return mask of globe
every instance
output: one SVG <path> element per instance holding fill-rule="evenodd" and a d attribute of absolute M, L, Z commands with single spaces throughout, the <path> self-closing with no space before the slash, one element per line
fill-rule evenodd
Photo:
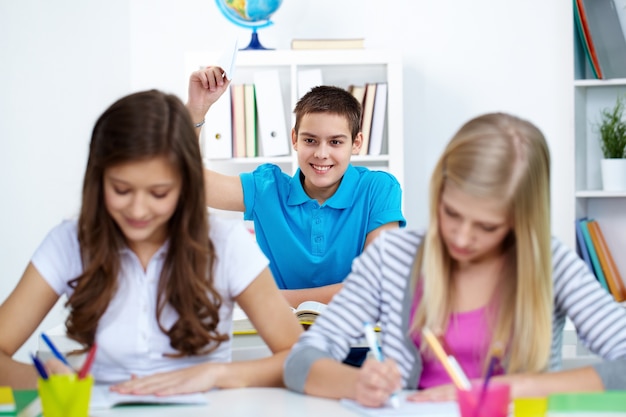
<path fill-rule="evenodd" d="M 243 50 L 252 49 L 272 49 L 263 47 L 258 39 L 257 29 L 263 28 L 272 25 L 270 18 L 278 9 L 282 5 L 282 0 L 216 0 L 216 3 L 221 13 L 231 22 L 240 27 L 252 29 L 251 39 L 249 45 Z"/>

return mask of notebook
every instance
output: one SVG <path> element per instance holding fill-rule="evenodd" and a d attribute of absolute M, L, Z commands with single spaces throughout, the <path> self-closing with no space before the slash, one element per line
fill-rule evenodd
<path fill-rule="evenodd" d="M 440 417 L 459 417 L 460 415 L 458 404 L 454 401 L 448 402 L 412 402 L 406 400 L 406 393 L 401 393 L 400 398 L 400 407 L 394 409 L 391 405 L 386 405 L 382 407 L 374 408 L 361 405 L 355 401 L 346 399 L 339 400 L 344 407 L 356 412 L 362 416 L 383 417 L 415 417 L 419 416 Z"/>
<path fill-rule="evenodd" d="M 107 409 L 119 405 L 142 404 L 175 404 L 180 405 L 184 404 L 193 405 L 204 405 L 208 404 L 208 400 L 204 394 L 200 393 L 165 396 L 145 395 L 133 395 L 116 393 L 109 390 L 109 385 L 95 384 L 92 389 L 90 404 L 90 409 Z"/>

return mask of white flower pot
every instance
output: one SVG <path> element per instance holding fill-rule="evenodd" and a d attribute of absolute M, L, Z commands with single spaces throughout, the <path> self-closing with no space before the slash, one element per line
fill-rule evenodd
<path fill-rule="evenodd" d="M 603 189 L 605 191 L 626 191 L 626 158 L 620 159 L 601 159 L 601 170 Z"/>

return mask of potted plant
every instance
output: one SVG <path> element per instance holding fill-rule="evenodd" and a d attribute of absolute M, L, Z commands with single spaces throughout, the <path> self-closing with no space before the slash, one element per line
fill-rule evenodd
<path fill-rule="evenodd" d="M 606 108 L 601 111 L 601 116 L 598 128 L 600 145 L 604 159 L 601 160 L 601 169 L 603 189 L 606 191 L 621 191 L 626 190 L 626 122 L 624 119 L 624 113 L 625 107 L 624 96 L 618 96 L 615 105 L 611 108 Z"/>

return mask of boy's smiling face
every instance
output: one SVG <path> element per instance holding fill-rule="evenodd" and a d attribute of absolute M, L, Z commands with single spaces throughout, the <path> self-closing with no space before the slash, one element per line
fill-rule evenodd
<path fill-rule="evenodd" d="M 298 164 L 305 178 L 303 187 L 308 196 L 315 199 L 321 204 L 335 193 L 350 162 L 351 155 L 359 151 L 362 141 L 362 136 L 360 132 L 352 143 L 351 132 L 346 118 L 335 113 L 310 113 L 303 116 L 301 120 L 298 134 L 292 129 L 292 140 L 293 148 L 297 152 Z"/>

